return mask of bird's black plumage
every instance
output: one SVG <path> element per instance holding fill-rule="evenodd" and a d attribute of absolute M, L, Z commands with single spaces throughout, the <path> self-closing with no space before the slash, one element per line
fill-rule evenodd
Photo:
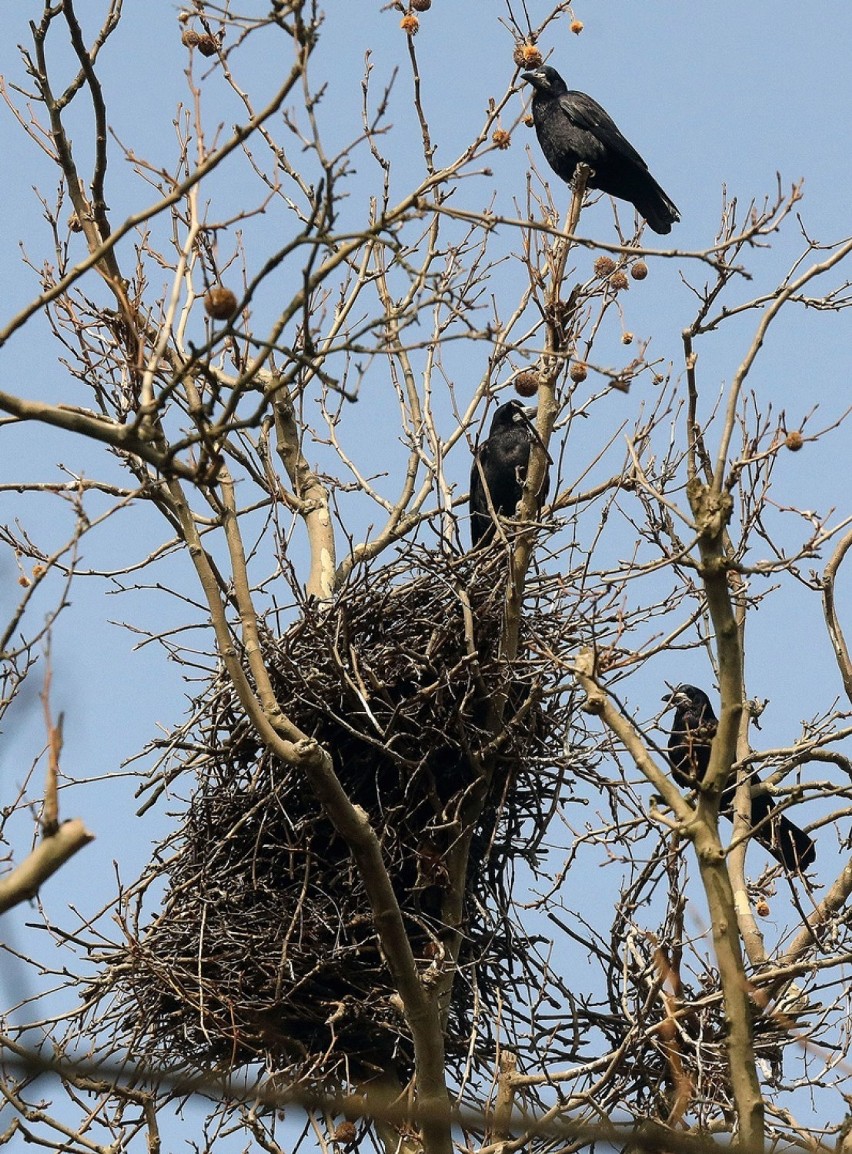
<path fill-rule="evenodd" d="M 497 515 L 512 517 L 521 498 L 529 460 L 532 441 L 537 437 L 529 418 L 535 411 L 524 407 L 519 401 L 513 399 L 499 407 L 494 414 L 487 439 L 479 444 L 474 457 L 470 480 L 471 540 L 473 549 L 486 544 L 494 537 L 495 525 L 490 506 Z M 538 508 L 545 502 L 550 479 L 546 474 L 538 496 Z"/>
<path fill-rule="evenodd" d="M 710 700 L 705 692 L 691 685 L 680 685 L 664 699 L 669 706 L 676 708 L 668 743 L 668 758 L 676 781 L 684 787 L 694 788 L 703 780 L 709 766 L 712 742 L 718 724 Z M 777 814 L 757 830 L 754 837 L 788 870 L 805 870 L 813 864 L 817 850 L 812 839 L 782 814 Z M 776 807 L 768 793 L 752 793 L 751 825 L 757 826 L 770 816 Z M 722 792 L 719 810 L 731 819 L 736 785 L 731 785 Z M 754 776 L 750 779 L 752 787 L 759 786 L 760 780 Z"/>
<path fill-rule="evenodd" d="M 644 160 L 625 138 L 602 107 L 585 93 L 569 90 L 560 74 L 550 66 L 544 65 L 521 76 L 535 88 L 532 110 L 537 136 L 548 165 L 564 180 L 571 182 L 578 164 L 585 163 L 593 170 L 587 185 L 633 204 L 655 232 L 665 234 L 670 232 L 672 224 L 680 219 L 678 209 L 651 175 Z"/>

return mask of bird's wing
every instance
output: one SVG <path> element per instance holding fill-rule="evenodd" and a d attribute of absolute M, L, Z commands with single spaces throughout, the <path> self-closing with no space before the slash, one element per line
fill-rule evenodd
<path fill-rule="evenodd" d="M 569 119 L 576 127 L 591 133 L 607 148 L 643 168 L 648 169 L 645 161 L 621 133 L 607 112 L 591 97 L 581 91 L 570 91 L 559 98 L 559 105 Z"/>
<path fill-rule="evenodd" d="M 718 725 L 718 721 L 712 714 L 708 716 L 705 710 L 704 716 L 692 727 L 692 731 L 696 739 L 703 741 L 708 744 L 712 743 L 717 731 Z"/>
<path fill-rule="evenodd" d="M 704 711 L 680 706 L 676 712 L 669 738 L 668 747 L 669 760 L 675 772 L 675 777 L 683 785 L 692 785 L 703 780 L 709 766 L 711 747 L 717 728 L 717 722 L 711 711 L 709 718 Z"/>
<path fill-rule="evenodd" d="M 475 451 L 472 462 L 470 486 L 471 496 L 471 507 L 487 513 L 488 504 L 485 495 L 487 483 L 485 479 L 488 462 L 488 444 L 487 440 L 481 443 Z"/>

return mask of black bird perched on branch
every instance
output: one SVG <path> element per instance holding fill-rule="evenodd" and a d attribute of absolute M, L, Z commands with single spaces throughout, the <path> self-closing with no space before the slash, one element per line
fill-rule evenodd
<path fill-rule="evenodd" d="M 632 203 L 654 231 L 660 234 L 669 234 L 673 223 L 680 220 L 678 209 L 651 175 L 644 160 L 625 138 L 602 107 L 588 95 L 578 91 L 569 91 L 564 80 L 554 68 L 544 65 L 521 76 L 535 88 L 532 112 L 538 139 L 548 164 L 565 182 L 572 182 L 577 164 L 584 163 L 592 169 L 587 186 Z"/>
<path fill-rule="evenodd" d="M 703 780 L 709 766 L 712 741 L 717 729 L 717 720 L 708 697 L 701 689 L 684 683 L 663 699 L 669 707 L 676 707 L 668 744 L 668 757 L 676 781 L 684 787 L 693 788 Z M 782 814 L 773 817 L 754 834 L 756 838 L 786 869 L 803 871 L 812 865 L 816 856 L 816 848 L 812 839 Z M 757 793 L 752 796 L 751 823 L 754 827 L 766 820 L 776 807 L 768 793 Z M 735 785 L 726 787 L 721 796 L 720 811 L 732 819 Z M 759 778 L 751 777 L 751 786 L 760 786 Z"/>
<path fill-rule="evenodd" d="M 539 438 L 531 422 L 537 410 L 523 406 L 518 400 L 513 399 L 499 407 L 494 414 L 487 439 L 480 444 L 475 452 L 470 481 L 471 542 L 474 549 L 491 541 L 495 530 L 494 514 L 512 517 L 521 498 L 533 440 Z M 549 485 L 549 479 L 546 473 L 536 501 L 539 509 L 545 501 Z"/>

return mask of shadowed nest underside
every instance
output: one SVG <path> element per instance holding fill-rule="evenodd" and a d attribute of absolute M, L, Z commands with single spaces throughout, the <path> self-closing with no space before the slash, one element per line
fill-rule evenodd
<path fill-rule="evenodd" d="M 528 598 L 520 657 L 509 663 L 498 655 L 506 588 L 506 551 L 499 547 L 472 559 L 421 551 L 376 571 L 360 570 L 329 607 L 308 604 L 280 639 L 268 632 L 264 654 L 282 709 L 331 753 L 340 782 L 373 822 L 418 961 L 424 969 L 448 963 L 448 910 L 462 908 L 462 942 L 448 1020 L 448 1050 L 460 1065 L 479 1052 L 493 1060 L 491 1024 L 499 991 L 505 1029 L 507 1000 L 541 982 L 526 939 L 510 919 L 509 892 L 518 862 L 533 864 L 571 756 L 565 753 L 572 704 L 552 689 L 561 674 L 543 654 L 562 651 L 570 637 L 552 587 Z M 194 702 L 191 720 L 171 740 L 170 782 L 192 771 L 193 788 L 175 834 L 159 847 L 141 883 L 164 891 L 160 911 L 151 919 L 130 899 L 122 910 L 126 940 L 96 983 L 96 1003 L 120 1024 L 120 1033 L 136 1055 L 231 1067 L 255 1061 L 302 1076 L 362 1078 L 380 1070 L 411 1071 L 411 1045 L 381 953 L 365 891 L 347 849 L 314 798 L 301 771 L 273 758 L 259 742 L 227 678 L 219 675 Z M 506 707 L 497 724 L 492 709 L 505 693 Z M 470 854 L 455 852 L 469 835 Z"/>

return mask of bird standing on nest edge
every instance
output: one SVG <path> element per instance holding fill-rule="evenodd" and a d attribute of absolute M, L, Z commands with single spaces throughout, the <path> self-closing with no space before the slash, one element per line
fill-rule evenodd
<path fill-rule="evenodd" d="M 487 439 L 480 444 L 475 452 L 470 481 L 471 543 L 473 549 L 486 545 L 493 539 L 495 528 L 494 514 L 505 517 L 514 516 L 523 491 L 532 442 L 539 437 L 530 421 L 536 415 L 536 409 L 523 406 L 518 400 L 513 399 L 499 407 L 494 414 Z M 537 509 L 541 508 L 546 498 L 549 486 L 549 477 L 546 473 L 537 497 Z"/>

